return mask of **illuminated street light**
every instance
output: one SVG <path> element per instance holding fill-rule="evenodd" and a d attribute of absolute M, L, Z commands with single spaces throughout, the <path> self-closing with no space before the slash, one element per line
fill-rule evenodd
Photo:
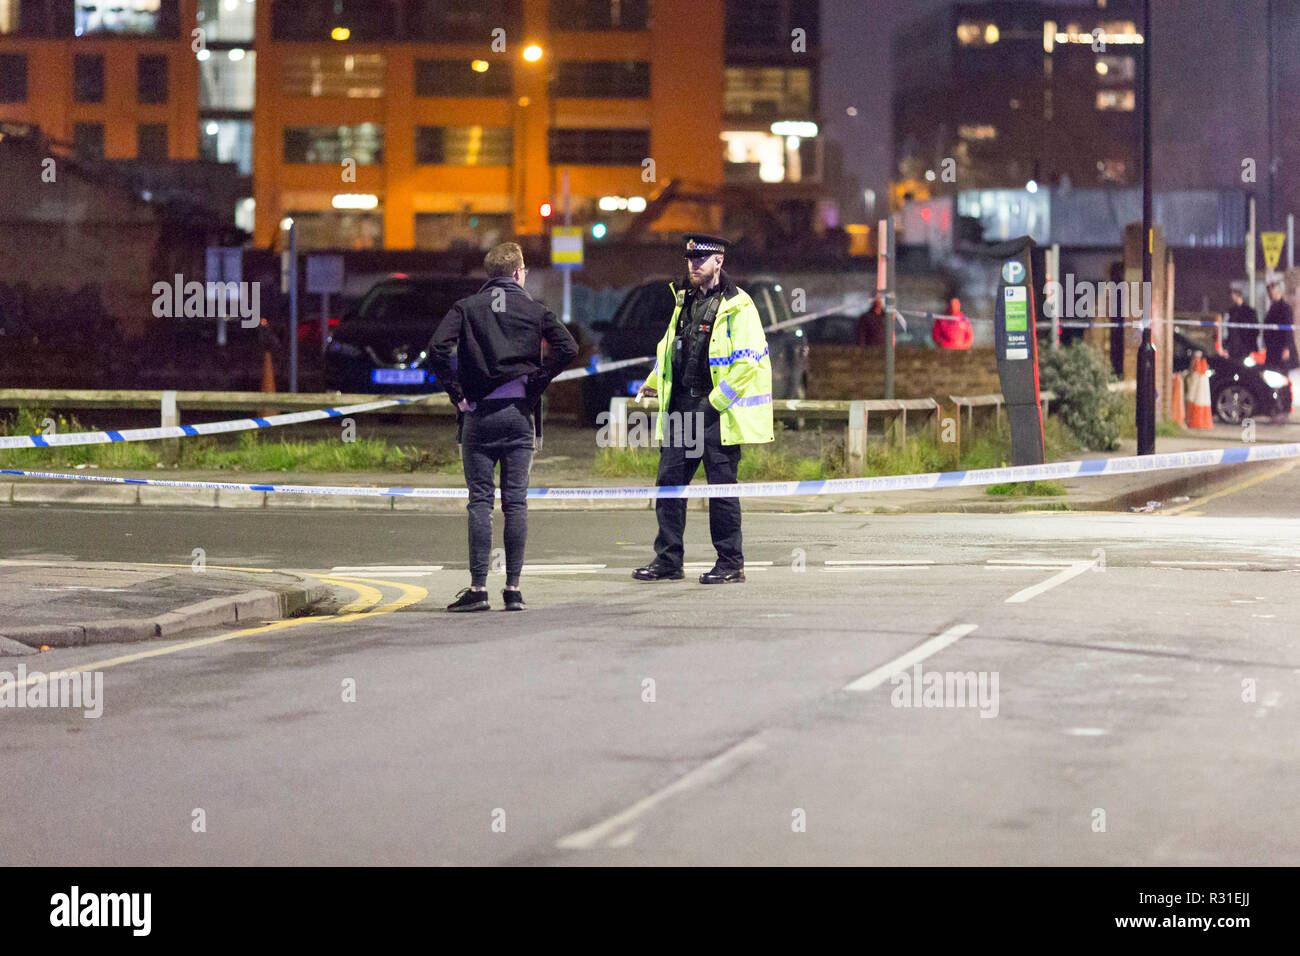
<path fill-rule="evenodd" d="M 536 44 L 530 44 L 524 49 L 522 54 L 524 59 L 528 62 L 536 62 L 542 58 L 543 54 L 542 48 Z"/>
<path fill-rule="evenodd" d="M 336 41 L 347 41 L 350 37 L 350 29 L 346 27 L 334 27 L 331 32 L 331 38 Z"/>
<path fill-rule="evenodd" d="M 471 66 L 474 71 L 479 73 L 486 72 L 489 68 L 489 63 L 485 60 L 477 59 L 471 62 Z"/>

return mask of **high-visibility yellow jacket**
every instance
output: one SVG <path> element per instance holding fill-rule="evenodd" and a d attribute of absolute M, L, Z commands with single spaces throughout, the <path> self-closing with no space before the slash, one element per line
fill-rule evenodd
<path fill-rule="evenodd" d="M 722 272 L 722 295 L 709 341 L 708 358 L 713 387 L 708 397 L 711 405 L 720 412 L 721 442 L 726 445 L 769 442 L 773 440 L 772 379 L 767 343 L 758 311 L 749 295 L 739 288 Z M 644 386 L 658 391 L 661 412 L 656 427 L 656 441 L 663 441 L 663 415 L 670 407 L 672 380 L 671 351 L 684 301 L 687 280 L 670 284 L 676 303 L 666 333 L 657 345 L 655 365 Z"/>

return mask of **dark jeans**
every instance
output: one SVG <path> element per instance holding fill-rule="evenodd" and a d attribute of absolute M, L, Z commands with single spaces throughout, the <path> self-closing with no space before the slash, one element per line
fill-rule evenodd
<path fill-rule="evenodd" d="M 693 480 L 702 459 L 708 484 L 735 483 L 742 449 L 739 445 L 722 446 L 720 432 L 720 415 L 705 398 L 679 403 L 674 393 L 672 405 L 675 412 L 690 408 L 703 414 L 704 425 L 702 456 L 690 457 L 690 447 L 668 425 L 680 420 L 677 415 L 665 420 L 664 440 L 661 446 L 657 486 L 687 485 Z M 743 567 L 740 502 L 738 498 L 714 498 L 709 499 L 709 522 L 712 541 L 717 553 L 717 564 L 720 568 L 737 569 Z M 657 564 L 680 568 L 684 558 L 683 538 L 687 506 L 687 499 L 656 499 L 656 513 L 659 531 L 654 544 Z"/>
<path fill-rule="evenodd" d="M 464 415 L 462 432 L 462 460 L 469 495 L 468 514 L 469 561 L 473 587 L 485 587 L 489 566 L 492 536 L 492 515 L 495 494 L 494 473 L 496 465 L 500 464 L 507 585 L 518 586 L 524 556 L 527 527 L 526 496 L 534 447 L 534 432 L 527 402 L 523 399 L 481 401 L 475 410 Z"/>

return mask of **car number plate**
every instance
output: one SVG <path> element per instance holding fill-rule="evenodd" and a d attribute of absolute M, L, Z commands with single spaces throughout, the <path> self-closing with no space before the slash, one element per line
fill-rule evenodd
<path fill-rule="evenodd" d="M 426 372 L 419 369 L 373 369 L 372 374 L 372 383 L 384 385 L 398 385 L 421 384 L 425 382 Z"/>

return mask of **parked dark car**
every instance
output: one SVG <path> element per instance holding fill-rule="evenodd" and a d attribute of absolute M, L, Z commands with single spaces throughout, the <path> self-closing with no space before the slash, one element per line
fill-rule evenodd
<path fill-rule="evenodd" d="M 1211 403 L 1215 416 L 1227 424 L 1239 424 L 1247 418 L 1289 415 L 1292 405 L 1292 391 L 1288 377 L 1279 372 L 1240 362 L 1217 354 L 1211 349 L 1200 345 L 1180 333 L 1174 332 L 1173 371 L 1180 374 L 1189 370 L 1192 351 L 1197 350 L 1204 352 L 1210 372 Z"/>
<path fill-rule="evenodd" d="M 599 351 L 601 361 L 615 361 L 654 355 L 657 344 L 666 331 L 675 303 L 669 284 L 673 279 L 664 277 L 644 282 L 628 291 L 610 321 L 592 323 L 591 330 L 601 336 Z M 772 370 L 774 399 L 806 398 L 809 347 L 803 328 L 796 327 L 766 333 Z M 591 376 L 583 380 L 583 406 L 585 418 L 593 424 L 599 411 L 608 410 L 611 397 L 635 395 L 652 366 L 652 361 L 639 365 Z M 765 330 L 792 317 L 781 283 L 773 278 L 760 276 L 747 279 L 736 279 L 736 284 L 753 299 Z"/>
<path fill-rule="evenodd" d="M 333 329 L 325 352 L 325 377 L 328 388 L 351 393 L 416 393 L 442 390 L 427 368 L 426 348 L 437 325 L 456 301 L 479 290 L 485 279 L 461 276 L 393 277 L 376 283 Z"/>

